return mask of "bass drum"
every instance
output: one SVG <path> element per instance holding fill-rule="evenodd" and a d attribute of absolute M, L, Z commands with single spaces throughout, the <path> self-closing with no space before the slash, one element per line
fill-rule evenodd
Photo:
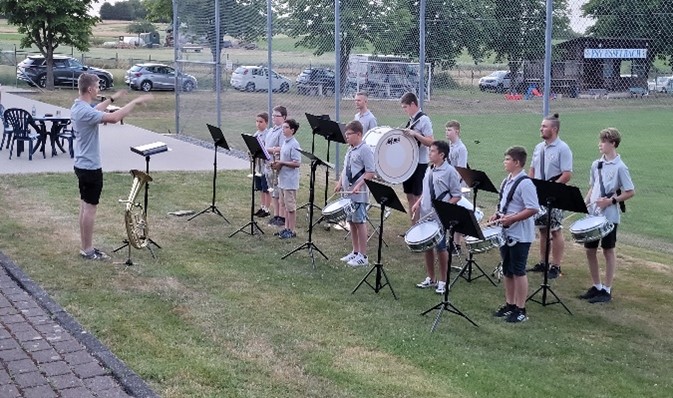
<path fill-rule="evenodd" d="M 415 172 L 419 159 L 419 147 L 418 143 L 414 138 L 406 136 L 401 130 L 385 126 L 380 126 L 370 130 L 364 135 L 363 140 L 373 151 L 375 160 L 377 177 L 382 180 L 391 184 L 398 184 L 407 180 Z"/>

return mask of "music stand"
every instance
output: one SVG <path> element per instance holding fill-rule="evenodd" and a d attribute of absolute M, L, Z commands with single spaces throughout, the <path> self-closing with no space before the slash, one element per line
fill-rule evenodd
<path fill-rule="evenodd" d="M 230 224 L 229 220 L 220 212 L 216 205 L 216 191 L 218 146 L 228 150 L 230 149 L 223 134 L 222 130 L 218 127 L 206 124 L 214 142 L 214 155 L 212 187 L 212 200 L 211 205 L 189 218 L 188 221 L 190 221 L 198 216 L 207 212 L 211 212 L 216 214 L 223 218 L 226 223 Z"/>
<path fill-rule="evenodd" d="M 329 120 L 329 115 L 324 115 L 318 116 L 308 113 L 304 113 L 307 119 L 311 128 L 312 134 L 311 150 L 311 154 L 315 154 L 315 138 L 316 134 L 319 134 L 320 124 L 320 119 L 325 119 Z M 297 210 L 303 209 L 309 206 L 311 206 L 319 210 L 323 209 L 321 207 L 310 201 L 298 207 Z M 329 160 L 326 161 L 329 162 Z"/>
<path fill-rule="evenodd" d="M 352 291 L 352 295 L 359 289 L 361 285 L 366 284 L 377 293 L 387 285 L 390 289 L 395 299 L 398 299 L 386 274 L 381 262 L 382 252 L 382 244 L 384 215 L 386 210 L 386 206 L 390 207 L 403 213 L 407 213 L 392 187 L 370 180 L 364 180 L 376 201 L 381 205 L 380 214 L 380 229 L 378 238 L 377 257 L 375 265 L 371 267 L 369 271 Z M 367 279 L 376 270 L 375 285 L 370 284 Z M 385 277 L 385 283 L 382 284 L 381 277 Z"/>
<path fill-rule="evenodd" d="M 256 160 L 259 159 L 270 160 L 271 158 L 268 152 L 261 146 L 257 137 L 247 134 L 241 134 L 242 137 L 251 155 L 251 159 L 250 159 L 253 176 L 258 172 L 255 168 L 257 163 Z M 252 236 L 257 233 L 264 234 L 263 230 L 258 225 L 254 218 L 255 208 L 255 180 L 253 177 L 251 184 L 251 198 L 250 217 L 250 221 L 229 235 L 229 239 L 239 232 L 243 232 Z M 248 226 L 250 227 L 250 231 L 245 231 Z"/>
<path fill-rule="evenodd" d="M 145 157 L 146 169 L 145 173 L 149 176 L 150 164 L 150 160 L 152 155 L 168 151 L 168 148 L 166 144 L 162 142 L 157 142 L 133 147 L 129 147 L 131 151 Z M 113 252 L 117 252 L 125 247 L 129 248 L 127 261 L 124 263 L 127 265 L 133 265 L 131 258 L 131 249 L 129 239 L 124 239 L 121 246 L 113 250 Z M 148 204 L 149 182 L 147 182 L 144 189 L 143 214 L 145 220 L 147 220 L 148 208 Z M 161 250 L 162 247 L 149 237 L 147 237 L 148 243 L 145 247 L 150 251 L 152 258 L 156 259 L 156 256 L 151 247 L 152 244 Z"/>
<path fill-rule="evenodd" d="M 485 172 L 478 170 L 460 167 L 456 167 L 456 169 L 466 183 L 473 191 L 473 209 L 476 209 L 476 203 L 478 192 L 480 189 L 498 194 L 498 191 Z M 474 259 L 474 254 L 468 251 L 468 256 L 464 265 L 455 278 L 450 284 L 451 287 L 457 282 L 460 277 L 470 282 L 482 277 L 486 277 L 493 286 L 497 286 L 495 282 L 489 277 Z M 476 267 L 479 272 L 477 276 L 473 277 L 473 267 Z"/>
<path fill-rule="evenodd" d="M 448 237 L 448 249 L 451 250 L 454 244 L 453 239 L 453 233 L 458 232 L 484 240 L 484 238 L 473 212 L 461 206 L 436 200 L 433 200 L 433 206 L 445 230 L 445 237 Z M 423 312 L 422 316 L 433 310 L 438 309 L 435 319 L 431 328 L 431 332 L 434 332 L 442 314 L 445 311 L 461 316 L 474 325 L 479 326 L 464 313 L 454 306 L 449 299 L 449 294 L 451 289 L 451 285 L 447 285 L 444 293 L 443 300 L 433 307 Z M 447 270 L 447 282 L 450 278 L 452 255 L 449 251 Z"/>
<path fill-rule="evenodd" d="M 311 167 L 309 193 L 309 200 L 308 204 L 309 210 L 309 219 L 308 240 L 304 243 L 282 257 L 284 259 L 296 252 L 305 248 L 308 249 L 312 262 L 313 269 L 315 269 L 315 260 L 313 252 L 314 249 L 323 256 L 328 261 L 328 257 L 312 242 L 312 233 L 313 227 L 312 222 L 313 218 L 315 183 L 315 173 L 318 166 L 323 164 L 327 168 L 333 168 L 333 166 L 323 161 L 311 153 L 302 150 L 298 150 L 301 154 L 310 159 L 311 163 Z"/>
<path fill-rule="evenodd" d="M 532 178 L 532 181 L 536 187 L 539 204 L 547 207 L 548 211 L 546 217 L 546 233 L 544 238 L 547 244 L 545 252 L 543 282 L 538 289 L 529 296 L 525 301 L 533 301 L 544 306 L 560 303 L 568 313 L 572 315 L 572 313 L 554 292 L 548 284 L 548 279 L 549 259 L 551 248 L 551 216 L 553 208 L 582 213 L 588 213 L 586 206 L 579 188 L 559 183 L 546 181 Z M 547 292 L 551 293 L 557 301 L 551 302 L 547 302 Z M 539 301 L 533 298 L 538 292 L 542 292 L 542 300 Z"/>
<path fill-rule="evenodd" d="M 345 124 L 327 119 L 320 119 L 318 122 L 319 126 L 316 132 L 327 140 L 327 149 L 326 160 L 329 164 L 330 158 L 330 147 L 332 141 L 339 143 L 346 144 L 345 138 Z M 329 169 L 326 169 L 325 178 L 324 205 L 327 205 L 328 193 Z M 316 225 L 323 221 L 325 217 L 322 216 L 316 221 Z"/>

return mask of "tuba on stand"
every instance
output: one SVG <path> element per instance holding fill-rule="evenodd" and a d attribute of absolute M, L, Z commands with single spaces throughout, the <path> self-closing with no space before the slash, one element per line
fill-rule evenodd
<path fill-rule="evenodd" d="M 142 204 L 136 202 L 136 198 L 138 194 L 152 178 L 146 173 L 134 169 L 130 171 L 133 178 L 132 186 L 127 200 L 120 199 L 119 202 L 125 204 L 125 223 L 128 239 L 128 243 L 135 248 L 140 249 L 145 248 L 149 242 L 149 230 L 145 210 Z"/>

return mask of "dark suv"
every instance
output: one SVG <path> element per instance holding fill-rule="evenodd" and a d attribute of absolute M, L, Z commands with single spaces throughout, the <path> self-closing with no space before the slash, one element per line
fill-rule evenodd
<path fill-rule="evenodd" d="M 308 95 L 312 94 L 330 96 L 334 93 L 335 83 L 335 72 L 327 68 L 305 68 L 296 79 L 297 89 L 297 93 Z"/>
<path fill-rule="evenodd" d="M 105 70 L 86 66 L 80 63 L 77 59 L 65 56 L 54 55 L 53 65 L 54 83 L 55 86 L 65 86 L 76 87 L 79 76 L 83 73 L 90 73 L 99 76 L 99 85 L 101 90 L 113 87 L 113 75 L 109 72 Z M 46 75 L 47 71 L 45 58 L 41 55 L 29 56 L 20 63 L 17 68 L 17 79 L 27 82 L 29 85 L 34 86 L 46 87 Z"/>

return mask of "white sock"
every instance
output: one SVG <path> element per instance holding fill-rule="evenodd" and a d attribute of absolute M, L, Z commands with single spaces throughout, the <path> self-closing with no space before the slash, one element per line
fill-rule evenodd
<path fill-rule="evenodd" d="M 603 285 L 603 289 L 609 294 L 611 293 L 611 287 Z"/>
<path fill-rule="evenodd" d="M 600 283 L 592 285 L 599 291 L 603 289 L 603 287 L 602 283 Z"/>

